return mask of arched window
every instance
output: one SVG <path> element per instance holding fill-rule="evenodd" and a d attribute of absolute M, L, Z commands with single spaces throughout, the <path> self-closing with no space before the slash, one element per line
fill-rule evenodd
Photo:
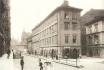
<path fill-rule="evenodd" d="M 92 36 L 89 36 L 88 40 L 89 38 L 89 45 L 93 44 L 92 43 Z"/>
<path fill-rule="evenodd" d="M 98 44 L 98 35 L 95 35 L 94 38 L 94 44 Z"/>

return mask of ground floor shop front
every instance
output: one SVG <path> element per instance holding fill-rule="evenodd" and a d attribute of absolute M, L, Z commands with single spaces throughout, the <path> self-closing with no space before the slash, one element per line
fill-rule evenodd
<path fill-rule="evenodd" d="M 77 47 L 71 47 L 59 46 L 56 46 L 52 47 L 41 47 L 40 50 L 40 54 L 41 56 L 55 58 L 55 57 L 66 58 L 75 58 L 76 56 L 75 55 L 76 53 L 81 54 L 81 47 L 75 46 Z"/>
<path fill-rule="evenodd" d="M 92 57 L 104 57 L 104 47 L 103 47 L 97 46 L 99 47 L 88 47 L 87 50 L 87 56 Z"/>

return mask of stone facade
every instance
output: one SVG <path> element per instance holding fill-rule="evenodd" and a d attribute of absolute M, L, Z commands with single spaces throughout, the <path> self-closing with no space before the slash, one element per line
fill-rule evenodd
<path fill-rule="evenodd" d="M 102 9 L 90 9 L 90 10 L 85 13 L 85 14 L 81 16 L 80 21 L 81 26 L 80 24 L 81 30 L 81 39 L 82 51 L 82 55 L 86 55 L 87 51 L 87 47 L 86 42 L 87 44 L 86 39 L 86 29 L 85 24 L 94 19 L 94 18 L 100 16 L 98 15 L 103 15 L 104 14 L 104 10 Z"/>
<path fill-rule="evenodd" d="M 88 22 L 87 24 L 86 22 L 86 38 L 87 42 L 86 40 L 87 44 L 86 42 L 87 46 L 87 56 L 96 57 L 104 57 L 104 40 L 103 42 L 104 38 L 104 15 L 103 17 L 101 16 L 99 17 L 97 17 L 93 19 L 93 20 Z"/>
<path fill-rule="evenodd" d="M 68 56 L 74 58 L 75 56 L 73 55 L 77 52 L 79 52 L 80 55 L 81 53 L 81 38 L 80 40 L 81 35 L 80 24 L 79 20 L 80 16 L 80 11 L 81 13 L 82 9 L 75 8 L 70 6 L 68 6 L 68 1 L 65 0 L 62 5 L 58 7 L 52 12 L 39 24 L 35 27 L 33 28 L 32 33 L 32 46 L 34 53 L 35 51 L 40 55 L 48 57 L 47 56 L 55 57 L 56 55 L 60 55 L 60 57 Z"/>
<path fill-rule="evenodd" d="M 5 52 L 6 54 L 7 49 L 10 48 L 11 32 L 11 28 L 10 17 L 10 11 L 9 0 L 0 0 L 0 58 Z"/>

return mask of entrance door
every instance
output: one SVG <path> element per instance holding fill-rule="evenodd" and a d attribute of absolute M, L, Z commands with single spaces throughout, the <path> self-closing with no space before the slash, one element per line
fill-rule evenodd
<path fill-rule="evenodd" d="M 68 59 L 69 57 L 69 49 L 65 49 L 65 57 L 66 55 Z"/>
<path fill-rule="evenodd" d="M 73 58 L 76 58 L 76 55 L 78 51 L 76 51 L 78 50 L 74 48 L 73 51 Z"/>

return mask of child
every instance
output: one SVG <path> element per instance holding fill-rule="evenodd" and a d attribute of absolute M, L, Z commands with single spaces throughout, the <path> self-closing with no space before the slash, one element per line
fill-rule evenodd
<path fill-rule="evenodd" d="M 22 56 L 20 61 L 21 69 L 22 70 L 23 70 L 24 65 L 24 61 Z"/>

